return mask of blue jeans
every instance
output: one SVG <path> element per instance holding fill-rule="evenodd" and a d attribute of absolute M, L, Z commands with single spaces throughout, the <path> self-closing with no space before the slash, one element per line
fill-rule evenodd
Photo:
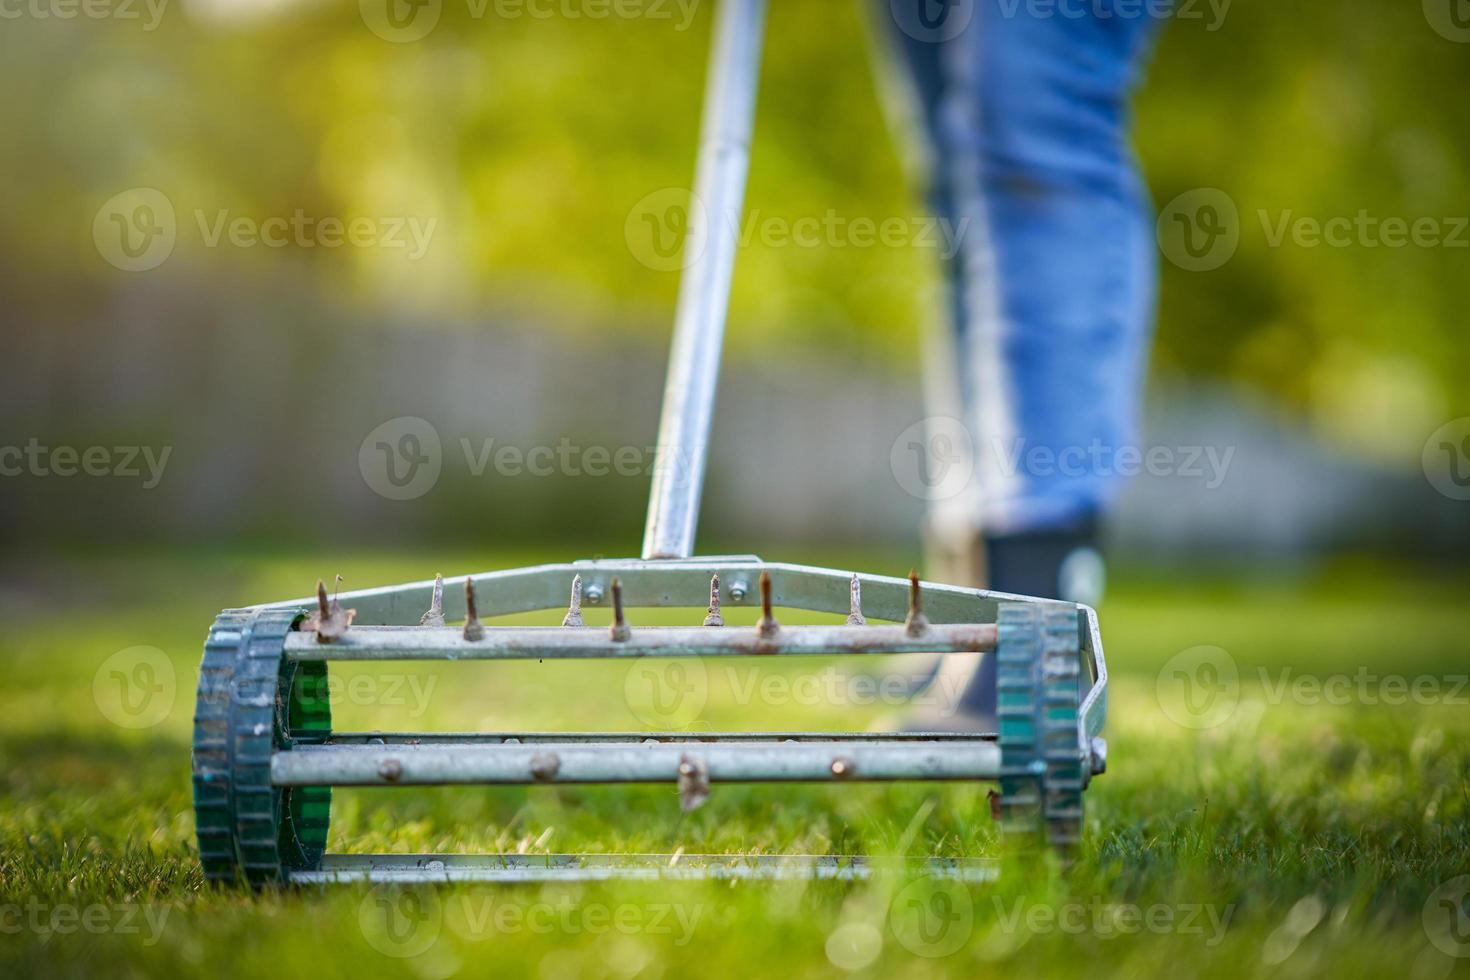
<path fill-rule="evenodd" d="M 971 520 L 989 533 L 1007 534 L 1063 527 L 1096 515 L 1115 498 L 1119 482 L 1116 452 L 1137 445 L 1135 432 L 1155 303 L 1157 270 L 1151 205 L 1129 142 L 1129 94 L 1139 79 L 1155 26 L 1169 13 L 1162 0 L 881 0 L 896 60 L 907 79 L 926 148 L 928 204 L 962 233 L 961 246 L 946 267 L 962 415 L 974 449 L 975 476 L 964 502 Z"/>

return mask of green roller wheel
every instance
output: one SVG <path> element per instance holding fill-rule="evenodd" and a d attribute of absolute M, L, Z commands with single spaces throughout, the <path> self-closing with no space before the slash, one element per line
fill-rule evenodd
<path fill-rule="evenodd" d="M 998 677 L 998 720 L 1002 754 L 1001 827 L 1006 838 L 1024 844 L 1042 840 L 1066 853 L 1080 842 L 1083 820 L 1084 760 L 1079 741 L 1080 675 L 1080 644 L 1076 608 L 1064 603 L 1003 603 L 999 608 Z"/>
<path fill-rule="evenodd" d="M 325 847 L 330 815 L 330 787 L 281 788 L 270 785 L 271 753 L 299 742 L 321 740 L 331 731 L 325 663 L 300 663 L 284 658 L 284 640 L 301 616 L 300 610 L 227 610 L 218 617 L 206 640 L 196 703 L 192 769 L 197 839 L 206 879 L 225 883 L 243 881 L 256 886 L 284 880 L 291 871 L 317 868 Z"/>

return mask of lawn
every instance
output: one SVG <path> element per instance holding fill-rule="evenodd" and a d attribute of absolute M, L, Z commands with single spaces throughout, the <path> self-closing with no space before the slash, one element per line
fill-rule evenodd
<path fill-rule="evenodd" d="M 1051 975 L 1290 976 L 1406 976 L 1418 980 L 1470 975 L 1470 922 L 1452 915 L 1469 889 L 1470 811 L 1470 609 L 1465 576 L 1352 562 L 1264 577 L 1119 574 L 1100 614 L 1113 678 L 1109 771 L 1089 789 L 1086 841 L 1076 864 L 1006 867 L 997 882 L 963 887 L 895 873 L 864 883 L 660 883 L 442 888 L 403 893 L 353 886 L 260 893 L 205 887 L 196 863 L 189 789 L 189 736 L 199 643 L 218 607 L 304 594 L 319 575 L 341 572 L 352 587 L 521 564 L 548 556 L 225 554 L 8 558 L 0 571 L 7 681 L 0 689 L 0 967 L 7 975 L 534 976 L 538 977 L 809 976 Z M 881 857 L 990 856 L 997 849 L 984 786 L 717 787 L 705 807 L 682 816 L 673 787 L 342 791 L 334 801 L 332 850 L 867 854 Z M 334 707 L 340 728 L 628 729 L 650 726 L 622 664 L 525 664 L 343 672 Z M 899 711 L 841 664 L 784 661 L 755 673 L 710 669 L 706 706 L 684 722 L 711 728 L 869 728 Z M 820 553 L 766 556 L 821 563 Z"/>

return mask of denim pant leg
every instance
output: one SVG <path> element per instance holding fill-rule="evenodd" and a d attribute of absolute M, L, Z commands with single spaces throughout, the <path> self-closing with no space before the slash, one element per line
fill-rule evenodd
<path fill-rule="evenodd" d="M 962 246 L 945 268 L 965 418 L 975 449 L 976 475 L 962 507 L 973 527 L 994 535 L 1065 528 L 1102 512 L 1117 492 L 1116 451 L 1133 443 L 1155 300 L 1157 269 L 1148 196 L 1129 144 L 1129 96 L 1141 72 L 1156 18 L 1147 9 L 1132 16 L 1111 15 L 1111 0 L 1046 6 L 1019 0 L 889 0 L 882 16 L 910 91 L 927 153 L 929 206 L 960 233 Z M 988 655 L 977 662 L 945 663 L 934 680 L 942 705 L 994 724 L 997 658 Z"/>
<path fill-rule="evenodd" d="M 1097 514 L 1113 500 L 1118 484 L 1116 452 L 1134 443 L 1156 288 L 1156 258 L 1148 197 L 1129 143 L 1129 98 L 1147 52 L 1160 7 L 1129 4 L 1114 12 L 1111 0 L 1061 0 L 1053 5 L 1020 0 L 889 0 L 883 12 L 913 91 L 929 151 L 929 202 L 960 234 L 961 246 L 946 271 L 952 290 L 958 372 L 975 453 L 975 477 L 968 505 L 975 524 L 993 535 L 1064 527 Z M 940 9 L 965 18 L 963 26 L 925 30 Z"/>

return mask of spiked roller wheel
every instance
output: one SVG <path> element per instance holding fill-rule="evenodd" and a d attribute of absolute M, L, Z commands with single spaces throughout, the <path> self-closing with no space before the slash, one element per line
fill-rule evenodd
<path fill-rule="evenodd" d="M 326 845 L 331 787 L 274 787 L 270 775 L 272 753 L 323 738 L 331 730 L 325 663 L 288 660 L 283 654 L 285 638 L 301 617 L 299 610 L 230 610 L 219 615 L 206 641 L 196 704 L 192 768 L 197 836 L 203 868 L 208 880 L 259 885 L 282 881 L 290 872 L 317 868 Z"/>
<path fill-rule="evenodd" d="M 1065 853 L 1081 842 L 1085 758 L 1079 743 L 1080 674 L 1080 643 L 1076 608 L 1065 603 L 1002 603 L 998 611 L 998 710 L 1002 759 L 1001 794 L 1002 831 L 1008 839 L 1028 844 L 1040 838 Z"/>

